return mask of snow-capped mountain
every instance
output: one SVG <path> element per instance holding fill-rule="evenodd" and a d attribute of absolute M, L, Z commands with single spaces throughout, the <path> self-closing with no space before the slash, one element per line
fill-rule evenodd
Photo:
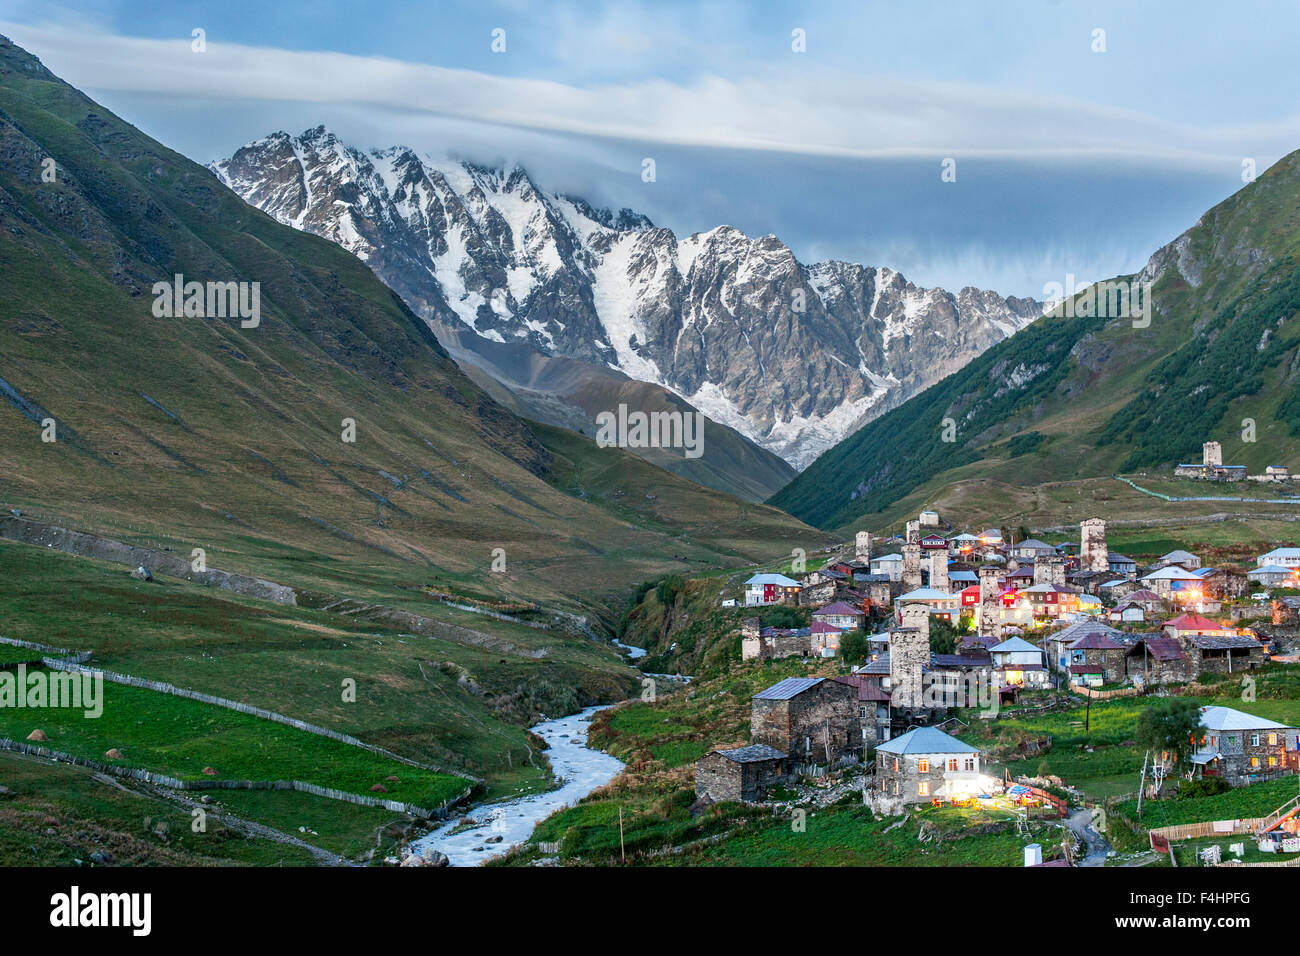
<path fill-rule="evenodd" d="M 528 343 L 545 354 L 575 357 L 620 370 L 632 378 L 666 386 L 713 419 L 736 430 L 801 469 L 856 428 L 948 374 L 1041 315 L 1041 304 L 966 287 L 959 294 L 917 287 L 892 270 L 834 261 L 805 265 L 775 236 L 752 238 L 727 225 L 682 238 L 631 211 L 599 211 L 580 199 L 542 193 L 521 168 L 505 170 L 419 156 L 403 146 L 362 152 L 319 127 L 294 138 L 281 131 L 248 145 L 210 168 L 245 200 L 283 222 L 331 239 L 360 257 L 421 316 L 435 325 L 462 323 L 487 341 Z"/>

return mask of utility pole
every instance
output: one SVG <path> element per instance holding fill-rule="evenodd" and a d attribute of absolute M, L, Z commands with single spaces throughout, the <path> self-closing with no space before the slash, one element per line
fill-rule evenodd
<path fill-rule="evenodd" d="M 1137 815 L 1140 823 L 1142 804 L 1145 788 L 1145 780 L 1147 765 L 1150 755 L 1149 748 L 1144 755 L 1144 761 L 1138 799 Z"/>
<path fill-rule="evenodd" d="M 620 852 L 621 862 L 625 862 L 624 830 L 623 823 L 623 809 L 620 803 L 619 812 L 620 846 Z"/>

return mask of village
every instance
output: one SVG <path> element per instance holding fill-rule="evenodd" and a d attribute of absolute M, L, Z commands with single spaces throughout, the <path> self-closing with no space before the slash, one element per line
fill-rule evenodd
<path fill-rule="evenodd" d="M 748 745 L 709 750 L 694 763 L 696 800 L 758 804 L 798 783 L 834 775 L 856 775 L 863 805 L 880 815 L 900 815 L 919 807 L 1002 807 L 1064 819 L 1080 795 L 1059 779 L 1012 774 L 972 741 L 971 727 L 1024 707 L 1079 705 L 1130 698 L 1157 704 L 1210 681 L 1244 701 L 1254 701 L 1255 674 L 1267 664 L 1286 667 L 1299 646 L 1300 547 L 1281 547 L 1256 555 L 1254 568 L 1210 567 L 1188 550 L 1174 549 L 1148 565 L 1108 549 L 1106 521 L 1091 517 L 1080 522 L 1078 541 L 1006 540 L 999 528 L 956 532 L 929 509 L 906 523 L 905 534 L 878 540 L 870 531 L 859 531 L 849 554 L 837 553 L 818 569 L 789 575 L 771 572 L 753 574 L 733 602 L 745 615 L 739 628 L 742 661 L 837 661 L 842 671 L 834 676 L 784 677 L 751 696 Z M 1300 786 L 1300 727 L 1218 705 L 1198 707 L 1187 739 L 1147 750 L 1133 784 L 1140 801 L 1204 787 L 1219 792 L 1292 777 Z M 1231 847 L 1239 859 L 1249 838 L 1261 854 L 1300 854 L 1300 797 L 1256 818 L 1204 822 L 1204 831 L 1243 838 Z M 807 610 L 808 626 L 763 626 L 760 613 L 778 606 Z M 1177 828 L 1149 834 L 1151 849 L 1172 858 L 1171 839 L 1186 835 Z M 1025 865 L 1069 865 L 1069 852 L 1045 864 L 1041 846 L 1025 847 Z M 1081 854 L 1104 840 L 1091 829 L 1077 841 Z M 1274 626 L 1257 634 L 1260 619 Z"/>

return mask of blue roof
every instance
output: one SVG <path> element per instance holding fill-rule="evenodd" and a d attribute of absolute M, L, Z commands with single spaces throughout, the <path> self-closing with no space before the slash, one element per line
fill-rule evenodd
<path fill-rule="evenodd" d="M 823 682 L 825 678 L 788 678 L 773 685 L 754 695 L 752 699 L 757 700 L 788 700 L 809 689 Z"/>
<path fill-rule="evenodd" d="M 951 735 L 932 727 L 919 727 L 878 746 L 876 751 L 894 754 L 928 754 L 979 753 L 978 749 L 959 740 Z"/>

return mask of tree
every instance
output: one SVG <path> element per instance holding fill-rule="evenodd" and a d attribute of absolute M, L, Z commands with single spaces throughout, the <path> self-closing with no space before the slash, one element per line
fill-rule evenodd
<path fill-rule="evenodd" d="M 851 665 L 864 663 L 868 658 L 870 651 L 870 643 L 867 635 L 860 631 L 852 631 L 842 636 L 840 642 L 840 655 L 845 662 Z"/>
<path fill-rule="evenodd" d="M 961 633 L 957 626 L 940 617 L 932 617 L 929 626 L 930 647 L 934 653 L 945 654 L 951 654 L 955 653 Z"/>
<path fill-rule="evenodd" d="M 1133 738 L 1140 746 L 1151 749 L 1157 754 L 1168 753 L 1174 765 L 1180 763 L 1196 748 L 1192 740 L 1199 740 L 1201 733 L 1199 709 L 1195 701 L 1184 699 L 1173 699 L 1145 710 L 1138 717 Z"/>

